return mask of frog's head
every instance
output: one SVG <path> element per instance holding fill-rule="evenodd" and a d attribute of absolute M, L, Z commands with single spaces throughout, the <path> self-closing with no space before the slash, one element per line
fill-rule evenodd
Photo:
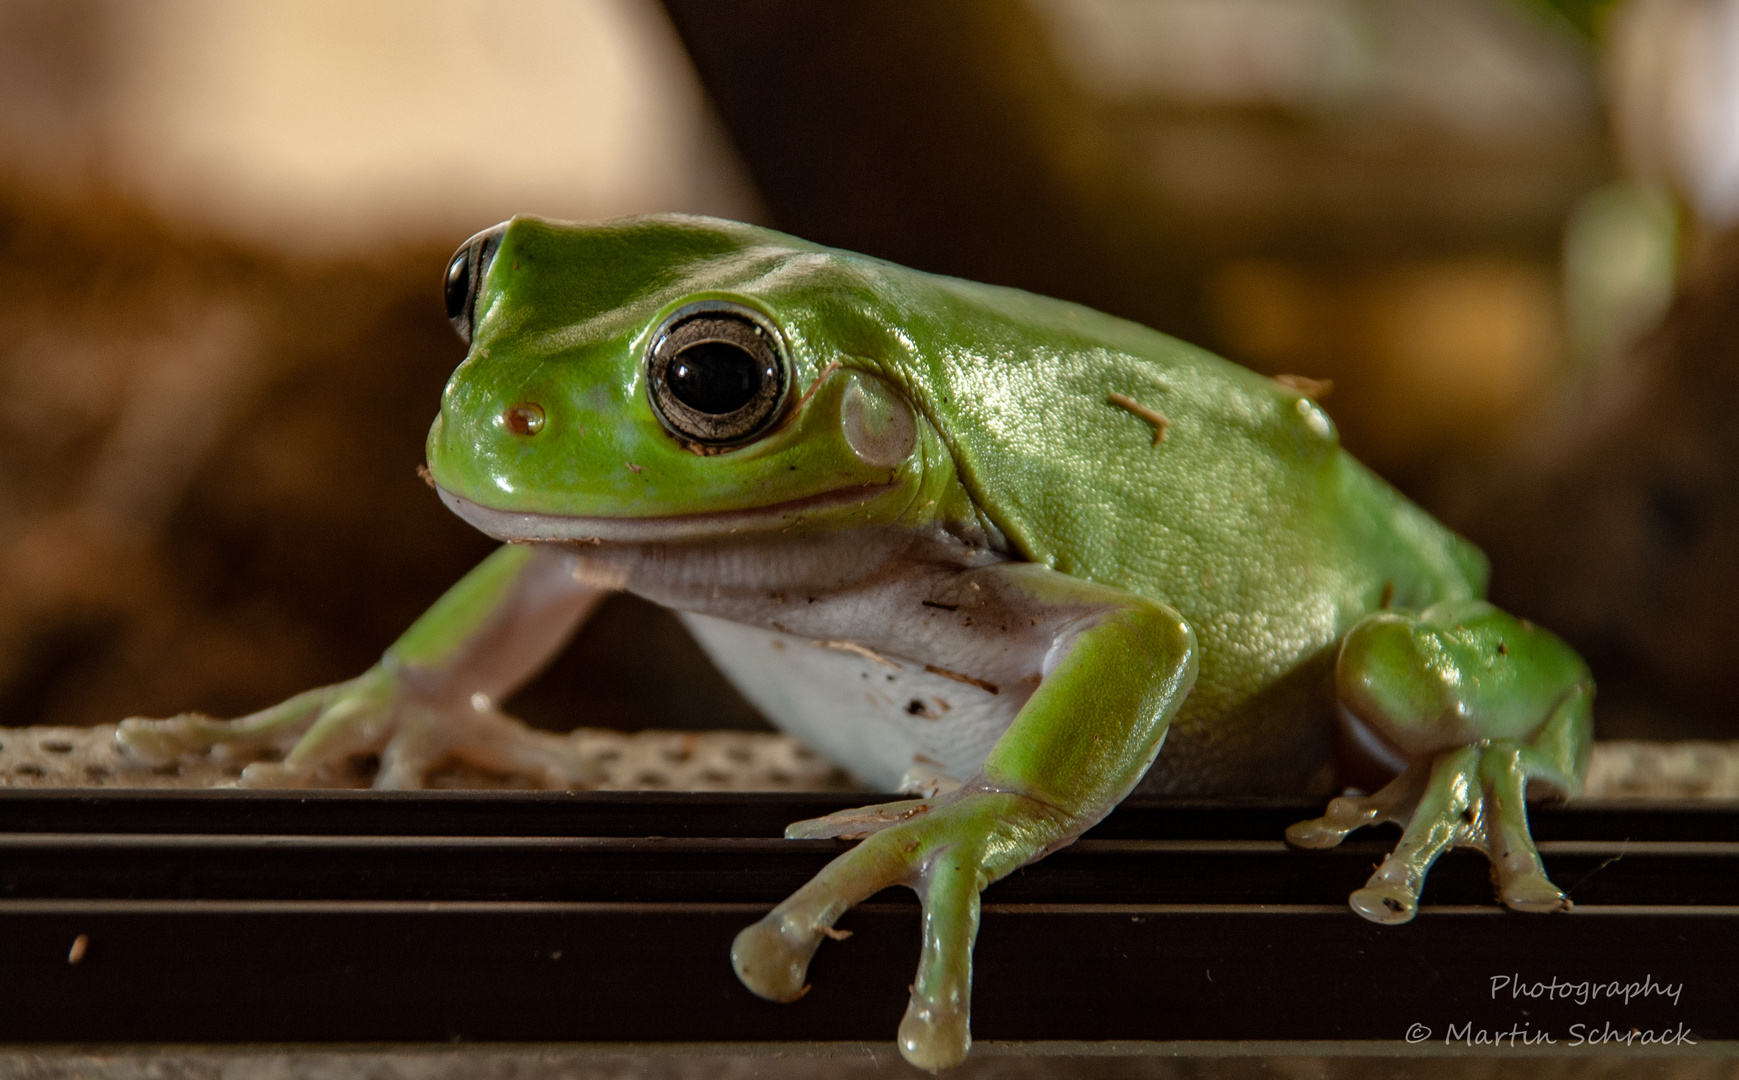
<path fill-rule="evenodd" d="M 485 531 L 503 539 L 628 541 L 696 538 L 813 525 L 886 524 L 911 511 L 936 445 L 933 432 L 874 359 L 889 343 L 889 328 L 866 293 L 863 261 L 752 226 L 703 218 L 662 215 L 571 225 L 524 216 L 476 235 L 454 255 L 445 281 L 449 316 L 471 349 L 447 387 L 426 447 L 431 475 L 451 507 Z"/>

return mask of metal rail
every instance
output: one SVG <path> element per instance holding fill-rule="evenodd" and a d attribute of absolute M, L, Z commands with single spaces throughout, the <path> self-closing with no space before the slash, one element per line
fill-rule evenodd
<path fill-rule="evenodd" d="M 790 1007 L 760 1002 L 738 984 L 725 961 L 731 937 L 845 846 L 839 842 L 778 840 L 783 823 L 852 804 L 840 795 L 125 792 L 0 791 L 0 1042 L 298 1042 L 886 1040 L 898 1023 L 917 954 L 918 917 L 910 893 L 890 889 L 843 920 L 852 938 L 825 944 L 812 967 L 813 992 Z M 978 1039 L 1399 1041 L 1420 1030 L 1555 1035 L 1676 1031 L 1699 1042 L 1739 1039 L 1739 812 L 1717 804 L 1572 806 L 1533 814 L 1547 868 L 1578 904 L 1569 915 L 1521 916 L 1495 907 L 1483 858 L 1450 854 L 1433 873 L 1419 918 L 1404 927 L 1375 927 L 1344 907 L 1393 838 L 1380 832 L 1325 853 L 1288 850 L 1279 831 L 1314 808 L 1268 803 L 1128 802 L 1084 840 L 990 888 L 977 950 L 974 1030 Z M 1652 986 L 1621 997 L 1550 986 Z"/>

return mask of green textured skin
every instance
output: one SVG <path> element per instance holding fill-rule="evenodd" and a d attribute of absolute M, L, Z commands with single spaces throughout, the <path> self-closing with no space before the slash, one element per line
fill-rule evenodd
<path fill-rule="evenodd" d="M 977 512 L 1002 531 L 1022 558 L 1171 605 L 1194 627 L 1201 649 L 1199 680 L 1173 724 L 1170 787 L 1278 792 L 1323 787 L 1328 725 L 1300 723 L 1301 707 L 1324 719 L 1335 643 L 1388 592 L 1400 610 L 1483 595 L 1484 558 L 1343 452 L 1327 414 L 1299 393 L 1161 333 L 1063 301 L 923 273 L 743 224 L 676 216 L 650 216 L 582 226 L 519 218 L 507 231 L 479 299 L 473 353 L 452 379 L 427 447 L 431 470 L 442 487 L 494 508 L 564 515 L 652 517 L 761 506 L 857 484 L 894 482 L 899 493 L 916 488 L 920 459 L 892 471 L 869 469 L 852 454 L 832 420 L 805 409 L 774 435 L 720 456 L 695 455 L 669 436 L 648 404 L 642 361 L 653 327 L 692 300 L 724 298 L 762 310 L 784 333 L 797 391 L 806 390 L 830 364 L 871 372 L 900 388 L 939 435 L 969 499 L 919 500 L 909 494 L 879 501 L 876 519 L 914 523 L 939 514 Z M 549 419 L 535 441 L 512 436 L 499 417 L 517 401 L 539 402 Z M 1108 401 L 1123 394 L 1171 421 L 1157 446 L 1148 423 Z"/>

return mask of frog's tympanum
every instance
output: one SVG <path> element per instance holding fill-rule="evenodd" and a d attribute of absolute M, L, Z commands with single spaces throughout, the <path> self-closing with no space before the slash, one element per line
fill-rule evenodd
<path fill-rule="evenodd" d="M 1388 924 L 1412 919 L 1427 869 L 1451 845 L 1485 850 L 1503 903 L 1529 912 L 1567 909 L 1530 840 L 1524 801 L 1529 785 L 1569 797 L 1587 767 L 1593 686 L 1587 667 L 1558 638 L 1483 601 L 1485 559 L 1344 452 L 1309 380 L 1265 378 L 1165 335 L 1073 304 L 920 272 L 733 222 L 664 214 L 584 225 L 521 217 L 470 239 L 446 272 L 447 308 L 470 353 L 451 378 L 427 442 L 428 472 L 451 510 L 506 544 L 445 595 L 366 674 L 229 723 L 191 716 L 123 724 L 122 744 L 148 758 L 300 736 L 283 761 L 248 766 L 244 786 L 304 786 L 340 758 L 379 754 L 378 787 L 410 787 L 451 758 L 577 787 L 591 780 L 563 740 L 529 731 L 497 709 L 613 590 L 628 590 L 677 611 L 721 669 L 768 717 L 876 788 L 917 796 L 791 825 L 788 837 L 862 839 L 735 941 L 731 960 L 747 987 L 773 1001 L 800 997 L 809 960 L 850 907 L 891 884 L 910 885 L 923 899 L 923 951 L 898 1041 L 910 1061 L 933 1069 L 958 1063 L 968 1051 L 971 960 L 981 889 L 1078 837 L 1132 791 L 1261 794 L 1332 793 L 1339 747 L 1386 768 L 1393 779 L 1373 795 L 1344 795 L 1287 834 L 1294 844 L 1321 848 L 1376 820 L 1402 823 L 1403 839 L 1350 903 L 1363 917 Z"/>

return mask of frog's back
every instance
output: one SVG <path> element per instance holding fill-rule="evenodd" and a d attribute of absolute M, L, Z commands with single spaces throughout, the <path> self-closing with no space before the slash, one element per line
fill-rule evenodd
<path fill-rule="evenodd" d="M 948 279 L 925 278 L 926 299 L 899 313 L 906 340 L 926 343 L 894 364 L 943 436 L 973 497 L 1025 558 L 1166 602 L 1190 619 L 1203 651 L 1199 678 L 1148 784 L 1171 790 L 1295 791 L 1322 787 L 1330 781 L 1332 665 L 1335 645 L 1354 621 L 1383 605 L 1417 609 L 1437 600 L 1483 594 L 1484 557 L 1345 453 L 1327 413 L 1307 397 L 1195 347 L 1143 327 L 1064 302 Z"/>
<path fill-rule="evenodd" d="M 1202 650 L 1198 680 L 1147 783 L 1161 789 L 1255 793 L 1316 791 L 1330 783 L 1333 649 L 1354 621 L 1387 602 L 1403 610 L 1484 593 L 1485 559 L 1341 450 L 1333 424 L 1317 403 L 1268 379 L 1159 332 L 1076 305 L 1010 289 L 931 275 L 744 225 L 670 216 L 631 220 L 622 228 L 704 238 L 673 283 L 655 274 L 659 302 L 709 287 L 759 297 L 774 308 L 797 343 L 824 342 L 826 356 L 808 355 L 809 365 L 842 358 L 898 381 L 941 434 L 973 499 L 1023 558 L 1171 604 L 1191 622 Z M 1164 438 L 1154 442 L 1153 416 L 1164 417 Z"/>

